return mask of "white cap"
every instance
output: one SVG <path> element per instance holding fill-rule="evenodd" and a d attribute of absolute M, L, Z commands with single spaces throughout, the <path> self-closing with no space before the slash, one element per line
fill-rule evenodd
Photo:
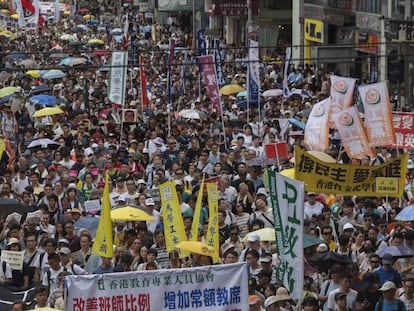
<path fill-rule="evenodd" d="M 146 198 L 145 205 L 147 206 L 151 205 L 152 206 L 156 205 L 155 204 L 154 200 L 152 198 L 148 198 L 147 200 Z"/>
<path fill-rule="evenodd" d="M 262 187 L 263 188 L 259 188 L 257 191 L 256 195 L 260 195 L 261 194 L 267 196 L 268 196 L 268 193 L 266 189 Z"/>
<path fill-rule="evenodd" d="M 248 240 L 249 242 L 253 242 L 260 241 L 260 236 L 257 234 L 250 234 Z"/>
<path fill-rule="evenodd" d="M 407 164 L 407 169 L 413 169 L 414 168 L 414 164 L 413 160 L 409 158 Z"/>
<path fill-rule="evenodd" d="M 350 223 L 346 223 L 343 227 L 343 231 L 350 229 L 352 229 L 354 232 L 355 230 L 354 226 Z"/>

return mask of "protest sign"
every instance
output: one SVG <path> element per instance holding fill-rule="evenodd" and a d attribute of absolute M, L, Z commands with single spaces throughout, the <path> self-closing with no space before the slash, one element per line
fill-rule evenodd
<path fill-rule="evenodd" d="M 115 273 L 99 275 L 72 275 L 66 278 L 68 291 L 67 305 L 67 311 L 106 310 L 138 310 L 142 311 L 177 310 L 192 310 L 237 311 L 248 310 L 248 290 L 247 269 L 245 263 L 208 266 L 194 268 Z"/>
<path fill-rule="evenodd" d="M 88 200 L 84 202 L 85 207 L 85 211 L 89 213 L 93 213 L 101 210 L 101 204 L 99 199 L 96 199 L 92 200 Z"/>
<path fill-rule="evenodd" d="M 278 245 L 278 253 L 281 260 L 278 270 L 278 278 L 289 291 L 294 300 L 298 301 L 302 300 L 304 263 L 303 255 L 303 217 L 304 195 L 304 187 L 302 183 L 284 176 L 268 170 L 267 174 L 271 203 L 274 212 L 275 222 L 276 238 Z"/>
<path fill-rule="evenodd" d="M 6 261 L 10 266 L 12 270 L 22 270 L 24 257 L 24 251 L 12 251 L 2 250 L 1 255 L 1 259 L 2 261 Z"/>
<path fill-rule="evenodd" d="M 305 190 L 329 194 L 359 196 L 377 196 L 376 189 L 376 177 L 383 177 L 398 178 L 398 193 L 393 194 L 389 194 L 389 196 L 399 197 L 403 195 L 407 166 L 408 154 L 404 154 L 398 157 L 376 166 L 370 166 L 326 163 L 311 155 L 300 148 L 295 148 L 295 159 L 296 163 L 295 170 L 295 179 L 305 182 Z"/>
<path fill-rule="evenodd" d="M 392 115 L 396 138 L 396 145 L 390 146 L 391 147 L 403 148 L 405 149 L 414 150 L 414 113 L 407 113 L 393 112 Z"/>

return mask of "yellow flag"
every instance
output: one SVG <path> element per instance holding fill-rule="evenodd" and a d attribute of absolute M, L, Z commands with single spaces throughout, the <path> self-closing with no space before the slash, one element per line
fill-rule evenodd
<path fill-rule="evenodd" d="M 178 196 L 177 195 L 175 185 L 172 181 L 167 181 L 159 186 L 161 201 L 162 214 L 164 227 L 164 231 L 167 253 L 173 250 L 177 250 L 176 245 L 183 241 L 187 240 L 183 221 L 179 204 Z M 179 254 L 185 256 L 182 252 Z"/>
<path fill-rule="evenodd" d="M 5 149 L 5 143 L 4 139 L 0 139 L 0 159 L 1 159 Z"/>
<path fill-rule="evenodd" d="M 195 208 L 191 230 L 189 238 L 189 241 L 197 241 L 199 228 L 200 217 L 202 205 L 203 192 L 204 188 L 204 177 L 203 177 L 198 194 Z"/>
<path fill-rule="evenodd" d="M 93 245 L 92 249 L 92 253 L 104 257 L 109 258 L 113 258 L 113 245 L 112 224 L 110 210 L 109 184 L 108 181 L 108 174 L 106 174 L 105 186 L 104 189 L 103 194 L 101 211 L 101 215 L 95 239 Z"/>
<path fill-rule="evenodd" d="M 215 263 L 219 262 L 219 238 L 218 215 L 218 189 L 216 183 L 206 183 L 206 187 L 208 196 L 209 216 L 209 220 L 208 229 L 206 235 L 206 241 L 207 245 L 213 247 L 215 250 L 215 255 L 212 257 Z"/>

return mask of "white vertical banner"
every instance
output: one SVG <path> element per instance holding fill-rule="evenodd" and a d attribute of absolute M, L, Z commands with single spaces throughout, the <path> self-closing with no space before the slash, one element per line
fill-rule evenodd
<path fill-rule="evenodd" d="M 55 0 L 54 11 L 54 22 L 57 23 L 59 22 L 60 16 L 60 7 L 59 0 Z"/>
<path fill-rule="evenodd" d="M 268 171 L 268 182 L 272 207 L 274 212 L 276 237 L 281 261 L 278 270 L 278 278 L 289 291 L 293 299 L 301 302 L 303 293 L 304 265 L 303 236 L 303 217 L 304 195 L 304 185 L 303 183 L 274 172 L 275 171 Z"/>
<path fill-rule="evenodd" d="M 40 9 L 40 4 L 39 0 L 34 0 L 33 2 L 34 12 L 32 15 L 25 18 L 25 28 L 28 29 L 28 28 L 32 29 L 36 29 L 38 25 L 39 21 Z"/>
<path fill-rule="evenodd" d="M 249 57 L 249 61 L 248 88 L 248 100 L 250 104 L 257 102 L 260 108 L 259 95 L 260 84 L 259 61 L 259 45 L 258 41 L 250 40 L 249 53 L 248 52 Z"/>
<path fill-rule="evenodd" d="M 26 23 L 25 23 L 23 7 L 21 1 L 22 0 L 14 0 L 13 3 L 14 4 L 13 7 L 15 8 L 16 12 L 18 15 L 18 23 L 19 27 L 24 28 Z"/>
<path fill-rule="evenodd" d="M 123 106 L 125 98 L 125 93 L 127 73 L 128 56 L 128 52 L 113 52 L 112 55 L 110 68 L 110 72 L 109 79 L 110 77 L 109 86 L 109 100 L 113 103 Z"/>
<path fill-rule="evenodd" d="M 288 47 L 286 49 L 286 56 L 284 66 L 283 86 L 283 97 L 286 98 L 290 96 L 290 89 L 289 91 L 287 76 L 288 78 L 288 70 L 291 58 L 291 49 L 292 48 Z"/>

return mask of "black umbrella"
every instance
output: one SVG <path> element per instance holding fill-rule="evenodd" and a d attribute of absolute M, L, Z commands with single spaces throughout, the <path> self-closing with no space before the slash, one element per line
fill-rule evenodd
<path fill-rule="evenodd" d="M 351 258 L 347 255 L 339 254 L 335 252 L 327 251 L 325 252 L 318 252 L 310 256 L 309 259 L 312 263 L 312 264 L 316 266 L 320 272 L 327 272 L 335 263 L 344 264 L 348 264 L 352 263 L 352 262 Z"/>
<path fill-rule="evenodd" d="M 51 90 L 51 88 L 47 85 L 42 84 L 36 87 L 31 90 L 31 94 L 38 94 L 43 92 L 47 92 Z"/>
<path fill-rule="evenodd" d="M 5 217 L 3 218 L 5 218 L 10 214 L 14 212 L 16 212 L 22 215 L 26 215 L 27 214 L 27 210 L 26 206 L 22 203 L 18 201 L 13 199 L 9 199 L 1 198 L 0 201 L 0 215 Z"/>

